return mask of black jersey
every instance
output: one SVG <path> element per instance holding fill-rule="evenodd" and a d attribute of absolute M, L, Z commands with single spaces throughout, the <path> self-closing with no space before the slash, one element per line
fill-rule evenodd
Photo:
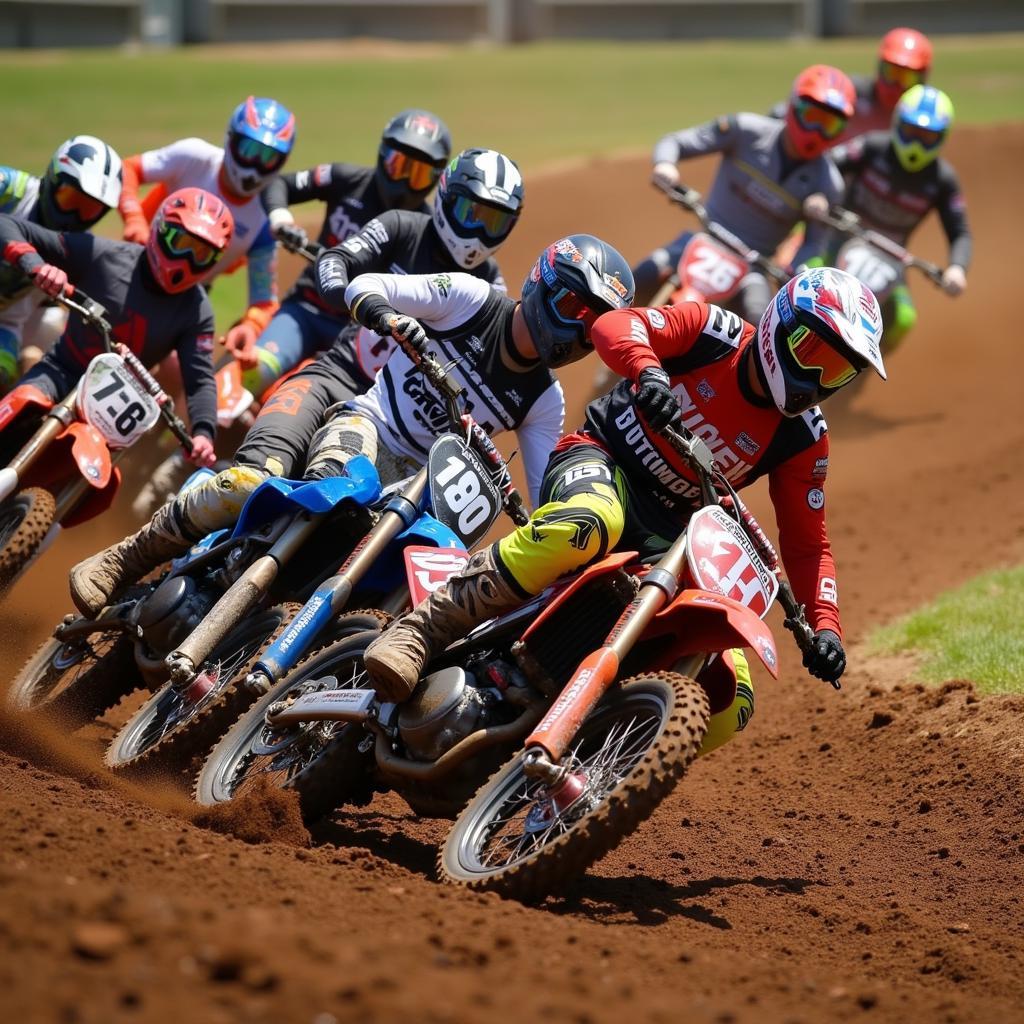
<path fill-rule="evenodd" d="M 144 246 L 100 238 L 86 232 L 56 232 L 0 213 L 0 250 L 6 263 L 16 263 L 27 271 L 46 262 L 62 267 L 73 284 L 106 308 L 114 339 L 123 343 L 149 368 L 176 351 L 180 364 L 192 430 L 214 438 L 216 429 L 216 388 L 212 364 L 214 313 L 204 289 L 197 285 L 179 294 L 169 294 L 160 289 L 149 270 Z M 53 354 L 65 367 L 84 370 L 91 358 L 104 350 L 101 335 L 72 314 L 65 332 L 53 347 Z"/>

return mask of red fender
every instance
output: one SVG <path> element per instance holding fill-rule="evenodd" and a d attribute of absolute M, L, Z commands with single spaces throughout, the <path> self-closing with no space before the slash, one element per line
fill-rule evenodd
<path fill-rule="evenodd" d="M 29 407 L 36 407 L 43 410 L 50 410 L 55 403 L 46 394 L 32 384 L 21 384 L 16 387 L 0 400 L 0 430 L 4 429 L 11 422 L 25 409 Z"/>
<path fill-rule="evenodd" d="M 110 482 L 113 468 L 109 449 L 102 435 L 92 425 L 79 421 L 71 423 L 58 437 L 58 441 L 70 436 L 72 440 L 71 452 L 79 471 L 92 486 L 98 490 L 105 489 Z"/>

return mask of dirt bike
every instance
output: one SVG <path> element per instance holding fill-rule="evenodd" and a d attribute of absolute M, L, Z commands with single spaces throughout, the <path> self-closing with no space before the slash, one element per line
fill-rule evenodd
<path fill-rule="evenodd" d="M 638 826 L 673 788 L 697 754 L 711 714 L 731 706 L 737 683 L 718 655 L 735 647 L 751 647 L 773 677 L 778 672 L 775 642 L 763 618 L 778 597 L 802 649 L 814 635 L 781 572 L 775 550 L 720 470 L 705 442 L 687 433 L 664 432 L 701 482 L 702 505 L 657 563 L 644 565 L 633 552 L 616 553 L 552 586 L 517 609 L 484 623 L 433 657 L 410 700 L 400 706 L 380 702 L 368 684 L 362 658 L 377 629 L 331 643 L 283 678 L 227 732 L 203 765 L 194 792 L 199 804 L 227 802 L 264 778 L 297 793 L 304 816 L 312 820 L 341 804 L 365 804 L 377 788 L 395 790 L 417 813 L 456 819 L 437 861 L 440 874 L 447 882 L 528 900 L 562 888 Z"/>
<path fill-rule="evenodd" d="M 96 330 L 102 340 L 103 351 L 90 361 L 76 386 L 57 404 L 32 383 L 19 384 L 0 401 L 0 444 L 4 467 L 0 472 L 0 588 L 9 589 L 25 570 L 54 541 L 62 529 L 85 523 L 109 509 L 122 483 L 117 460 L 162 418 L 187 453 L 193 443 L 185 424 L 174 413 L 173 404 L 144 365 L 124 344 L 114 342 L 105 309 L 78 289 L 70 288 L 56 301 Z"/>
<path fill-rule="evenodd" d="M 649 306 L 675 305 L 688 301 L 700 301 L 714 304 L 744 315 L 737 304 L 742 279 L 755 267 L 777 286 L 784 284 L 790 276 L 770 259 L 748 246 L 732 232 L 710 219 L 700 195 L 696 190 L 683 186 L 658 186 L 672 203 L 693 214 L 704 230 L 693 234 L 686 244 L 673 272 L 651 299 Z M 598 397 L 608 391 L 620 378 L 612 371 L 603 365 L 594 376 L 594 396 Z"/>

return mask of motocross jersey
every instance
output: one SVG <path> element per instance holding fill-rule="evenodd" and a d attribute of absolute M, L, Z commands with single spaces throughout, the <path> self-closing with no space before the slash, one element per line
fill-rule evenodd
<path fill-rule="evenodd" d="M 849 75 L 855 90 L 855 109 L 844 130 L 837 139 L 832 142 L 832 146 L 848 141 L 867 132 L 888 129 L 892 120 L 893 108 L 884 106 L 878 98 L 875 86 L 876 78 L 866 75 Z M 776 104 L 770 111 L 770 116 L 777 119 L 784 119 L 790 102 L 785 100 Z"/>
<path fill-rule="evenodd" d="M 266 212 L 313 200 L 321 200 L 327 205 L 318 241 L 326 249 L 334 247 L 362 229 L 372 220 L 389 209 L 389 205 L 381 196 L 375 182 L 375 168 L 344 163 L 322 164 L 293 174 L 279 175 L 273 179 L 261 195 Z M 316 277 L 314 265 L 307 265 L 301 272 L 288 298 L 299 296 L 318 305 L 320 300 L 316 290 Z M 429 207 L 422 202 L 415 212 L 429 214 Z"/>
<path fill-rule="evenodd" d="M 710 218 L 739 237 L 746 245 L 770 257 L 802 217 L 802 201 L 814 193 L 824 193 L 831 203 L 837 202 L 842 190 L 842 180 L 828 155 L 805 161 L 788 159 L 782 149 L 783 122 L 751 113 L 739 113 L 664 136 L 653 150 L 653 162 L 676 162 L 711 153 L 723 155 L 705 203 Z M 808 224 L 803 244 L 793 260 L 795 266 L 823 253 L 827 233 L 820 224 Z"/>
<path fill-rule="evenodd" d="M 933 208 L 938 211 L 950 248 L 949 262 L 967 269 L 971 259 L 972 241 L 966 215 L 966 207 L 957 176 L 952 166 L 940 157 L 918 171 L 908 173 L 898 161 L 888 132 L 872 132 L 833 150 L 833 157 L 846 182 L 846 193 L 842 204 L 858 215 L 866 225 L 905 246 L 909 237 Z"/>
<path fill-rule="evenodd" d="M 143 246 L 103 239 L 86 232 L 57 232 L 0 214 L 0 251 L 5 262 L 15 263 L 25 272 L 48 261 L 64 269 L 73 283 L 106 309 L 114 340 L 123 342 L 149 368 L 176 350 L 179 359 L 193 433 L 202 433 L 213 439 L 216 428 L 216 388 L 212 366 L 214 313 L 204 290 L 199 285 L 177 295 L 163 292 L 151 275 Z M 72 315 L 65 331 L 46 358 L 54 358 L 66 370 L 81 374 L 92 357 L 104 350 L 101 335 Z"/>
<path fill-rule="evenodd" d="M 199 138 L 186 138 L 159 149 L 141 153 L 142 179 L 146 182 L 161 182 L 171 192 L 187 187 L 201 188 L 217 196 L 226 204 L 235 222 L 231 242 L 218 261 L 202 278 L 206 284 L 218 274 L 234 269 L 244 258 L 247 262 L 249 294 L 249 306 L 276 302 L 276 247 L 263 206 L 256 196 L 240 201 L 225 194 L 219 181 L 224 150 Z"/>
<path fill-rule="evenodd" d="M 588 407 L 583 433 L 569 436 L 559 448 L 590 438 L 609 451 L 624 475 L 629 493 L 629 513 L 640 518 L 644 529 L 663 537 L 675 537 L 681 523 L 700 505 L 700 492 L 690 468 L 657 432 L 649 428 L 635 405 L 633 384 L 643 369 L 661 367 L 667 372 L 682 411 L 682 423 L 709 446 L 720 469 L 737 490 L 766 475 L 777 520 L 781 554 L 798 600 L 806 605 L 815 629 L 828 628 L 840 633 L 834 563 L 826 530 L 824 485 L 828 467 L 829 447 L 826 422 L 817 406 L 794 418 L 783 417 L 772 402 L 753 393 L 747 378 L 747 353 L 756 329 L 734 313 L 700 302 L 685 302 L 681 306 L 615 311 L 598 318 L 592 337 L 597 352 L 611 369 L 627 378 Z"/>
<path fill-rule="evenodd" d="M 0 212 L 32 221 L 37 208 L 40 179 L 11 167 L 0 166 Z M 26 295 L 31 287 L 31 281 L 16 267 L 6 263 L 0 265 L 0 310 L 4 310 L 14 302 Z M 38 301 L 33 300 L 19 320 L 24 320 L 30 311 L 45 300 L 40 296 Z"/>
<path fill-rule="evenodd" d="M 450 375 L 464 388 L 465 408 L 489 435 L 514 429 L 521 448 L 531 501 L 536 503 L 546 462 L 561 433 L 564 421 L 564 395 L 552 371 L 536 359 L 525 361 L 518 356 L 512 340 L 512 317 L 518 303 L 482 280 L 465 273 L 428 275 L 361 275 L 348 286 L 345 297 L 350 307 L 363 295 L 381 295 L 391 307 L 419 320 L 429 335 L 429 348 L 443 365 L 455 362 Z M 347 403 L 349 408 L 373 418 L 385 444 L 396 454 L 423 463 L 435 438 L 450 429 L 445 405 L 403 350 L 397 348 L 378 374 L 371 390 Z"/>

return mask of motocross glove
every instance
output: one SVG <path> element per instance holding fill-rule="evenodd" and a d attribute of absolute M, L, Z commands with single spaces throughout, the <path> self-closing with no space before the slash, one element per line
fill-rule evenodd
<path fill-rule="evenodd" d="M 637 381 L 635 393 L 635 404 L 651 427 L 656 430 L 677 424 L 681 418 L 681 410 L 677 400 L 671 391 L 669 375 L 662 369 L 650 367 L 642 370 Z"/>
<path fill-rule="evenodd" d="M 838 682 L 846 668 L 846 655 L 840 638 L 833 630 L 823 629 L 816 632 L 809 648 L 804 652 L 803 663 L 811 675 L 830 683 L 838 689 Z"/>
<path fill-rule="evenodd" d="M 422 353 L 425 349 L 427 338 L 426 332 L 420 323 L 415 319 L 403 314 L 397 313 L 387 318 L 387 333 L 397 341 L 405 345 L 412 346 L 417 352 Z"/>
<path fill-rule="evenodd" d="M 308 243 L 308 236 L 305 230 L 295 222 L 288 210 L 275 209 L 268 216 L 273 236 L 287 249 L 291 251 L 296 251 L 305 247 Z"/>
<path fill-rule="evenodd" d="M 946 294 L 952 297 L 958 297 L 965 291 L 967 283 L 965 271 L 959 265 L 951 264 L 942 272 L 941 283 L 942 287 Z"/>

